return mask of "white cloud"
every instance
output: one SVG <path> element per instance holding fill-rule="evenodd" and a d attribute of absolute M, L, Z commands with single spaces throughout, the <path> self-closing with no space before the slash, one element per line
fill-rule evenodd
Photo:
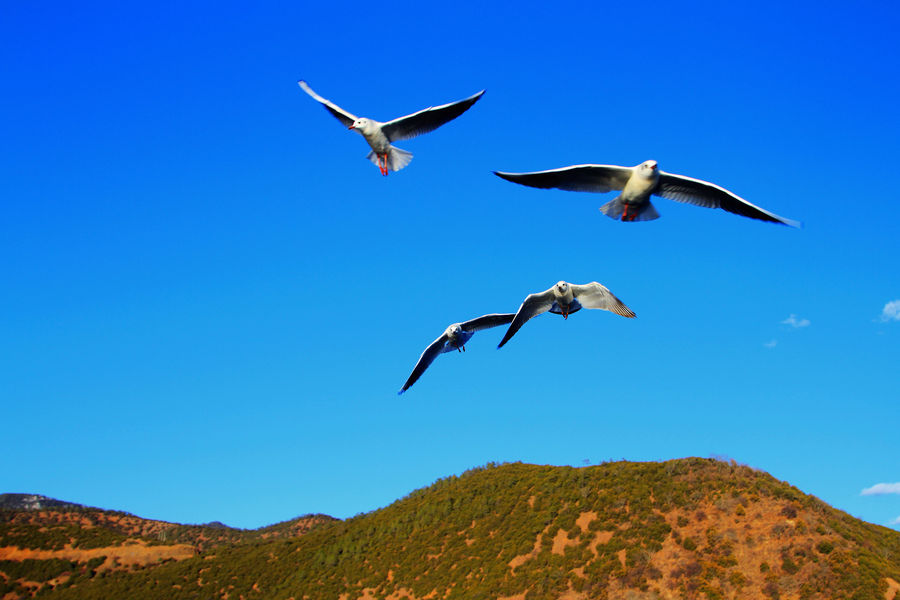
<path fill-rule="evenodd" d="M 900 494 L 900 482 L 896 483 L 879 483 L 867 488 L 863 489 L 860 494 L 866 496 L 871 495 Z"/>
<path fill-rule="evenodd" d="M 880 316 L 880 322 L 900 321 L 900 299 L 888 302 L 884 307 Z"/>
<path fill-rule="evenodd" d="M 788 318 L 781 322 L 781 324 L 789 325 L 795 328 L 801 328 L 809 326 L 812 323 L 807 319 L 803 318 L 799 320 L 795 314 L 791 314 Z"/>
<path fill-rule="evenodd" d="M 763 344 L 766 348 L 773 348 L 777 345 L 778 341 L 775 339 L 773 339 Z"/>
<path fill-rule="evenodd" d="M 898 517 L 890 521 L 889 522 L 890 525 L 900 525 L 900 516 L 898 516 Z"/>

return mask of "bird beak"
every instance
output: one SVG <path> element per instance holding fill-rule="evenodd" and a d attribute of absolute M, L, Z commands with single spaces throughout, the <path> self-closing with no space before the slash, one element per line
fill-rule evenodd
<path fill-rule="evenodd" d="M 348 127 L 348 130 L 352 130 L 356 128 L 354 127 L 356 126 L 352 125 Z"/>

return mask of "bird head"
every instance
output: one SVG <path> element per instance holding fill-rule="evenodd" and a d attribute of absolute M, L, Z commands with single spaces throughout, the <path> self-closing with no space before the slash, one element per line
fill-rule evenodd
<path fill-rule="evenodd" d="M 567 282 L 563 281 L 559 281 L 555 286 L 558 292 L 561 294 L 565 295 L 567 292 L 569 288 L 569 284 Z"/>
<path fill-rule="evenodd" d="M 368 128 L 369 124 L 369 120 L 365 118 L 357 118 L 348 129 L 352 130 L 355 129 L 365 132 Z"/>
<path fill-rule="evenodd" d="M 638 173 L 642 176 L 648 178 L 652 178 L 658 176 L 658 168 L 657 161 L 653 160 L 647 160 L 639 165 L 637 168 Z"/>
<path fill-rule="evenodd" d="M 446 333 L 450 338 L 455 338 L 459 336 L 462 332 L 462 328 L 460 323 L 454 323 L 447 328 Z"/>

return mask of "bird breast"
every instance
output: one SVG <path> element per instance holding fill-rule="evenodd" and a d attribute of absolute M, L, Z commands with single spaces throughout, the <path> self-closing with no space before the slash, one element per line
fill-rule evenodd
<path fill-rule="evenodd" d="M 631 203 L 641 202 L 647 200 L 658 182 L 659 176 L 658 171 L 654 171 L 652 177 L 645 177 L 638 174 L 636 169 L 622 191 L 621 198 L 624 202 Z"/>
<path fill-rule="evenodd" d="M 370 122 L 367 125 L 365 130 L 360 130 L 360 132 L 374 151 L 380 154 L 385 154 L 390 146 L 390 142 L 387 137 L 383 132 L 380 125 Z"/>
<path fill-rule="evenodd" d="M 571 286 L 569 286 L 565 293 L 561 293 L 555 286 L 553 290 L 556 302 L 561 305 L 568 306 L 574 299 L 574 295 Z"/>

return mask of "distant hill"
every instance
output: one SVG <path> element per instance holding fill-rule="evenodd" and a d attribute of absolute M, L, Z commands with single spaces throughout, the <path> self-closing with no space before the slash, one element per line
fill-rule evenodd
<path fill-rule="evenodd" d="M 44 597 L 58 599 L 263 598 L 267 599 L 420 600 L 430 599 L 567 600 L 589 599 L 628 600 L 694 599 L 719 600 L 739 598 L 900 600 L 900 532 L 860 521 L 768 475 L 745 466 L 707 459 L 683 459 L 659 463 L 619 462 L 581 468 L 513 464 L 484 466 L 416 491 L 385 508 L 344 521 L 322 523 L 301 536 L 244 538 L 207 548 L 201 555 L 92 576 L 58 574 Z"/>
<path fill-rule="evenodd" d="M 44 508 L 82 508 L 80 504 L 66 502 L 40 495 L 33 494 L 13 493 L 0 494 L 0 509 L 19 510 L 36 510 Z"/>
<path fill-rule="evenodd" d="M 255 530 L 236 529 L 217 522 L 201 525 L 185 525 L 141 518 L 124 512 L 99 509 L 30 494 L 2 494 L 0 500 L 0 600 L 11 600 L 49 592 L 52 587 L 75 586 L 82 582 L 105 577 L 111 573 L 150 569 L 163 563 L 188 559 L 222 546 L 236 546 L 257 540 L 280 539 L 298 536 L 335 519 L 326 515 L 306 515 Z"/>

